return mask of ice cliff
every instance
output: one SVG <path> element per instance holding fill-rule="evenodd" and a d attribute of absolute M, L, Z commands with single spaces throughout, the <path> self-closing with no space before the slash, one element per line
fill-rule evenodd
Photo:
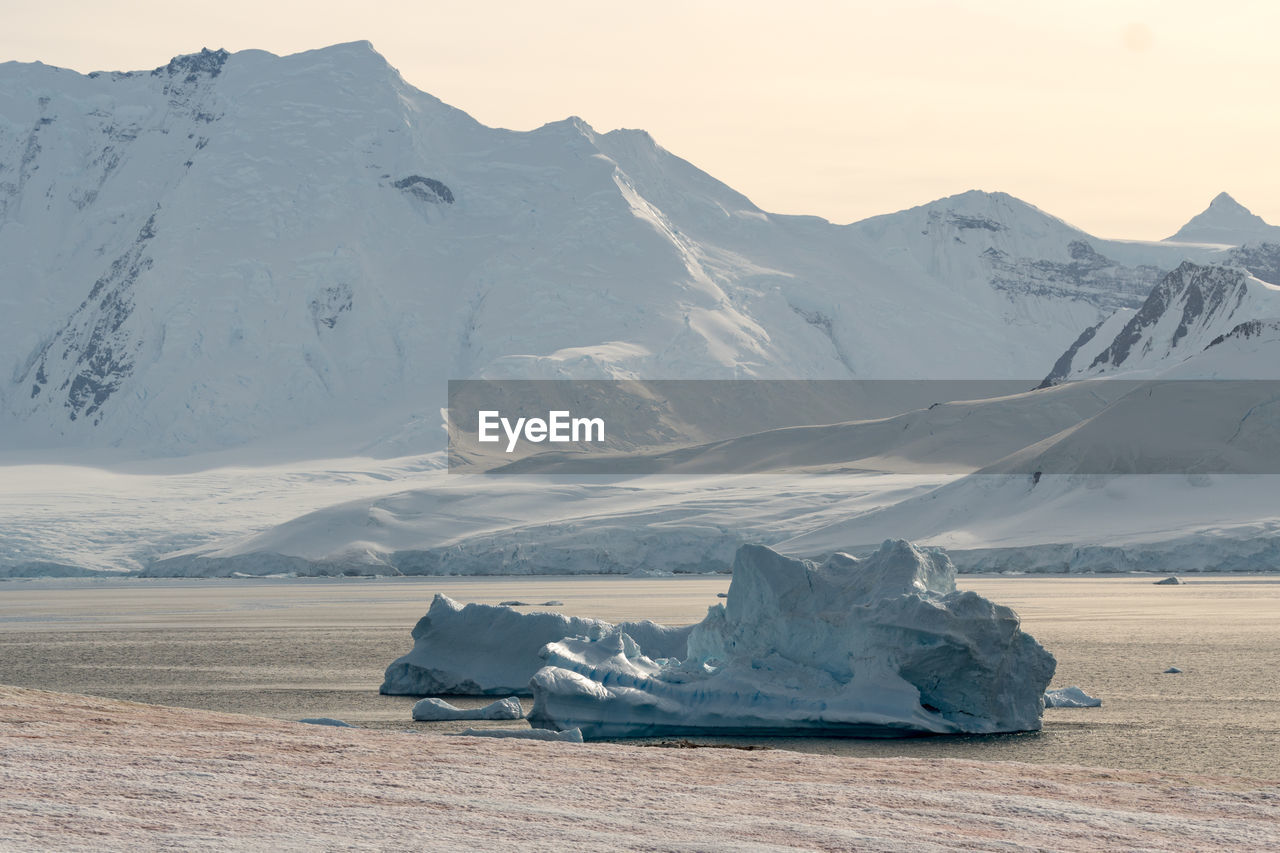
<path fill-rule="evenodd" d="M 578 727 L 589 738 L 687 734 L 780 734 L 870 736 L 1007 732 L 1040 729 L 1044 692 L 1055 670 L 1055 659 L 1019 627 L 1017 614 L 972 592 L 956 591 L 953 565 L 943 552 L 892 539 L 864 559 L 837 553 L 820 564 L 790 559 L 762 546 L 742 546 L 735 559 L 733 577 L 726 603 L 714 605 L 690 634 L 684 661 L 656 661 L 625 630 L 597 637 L 569 637 L 549 644 L 542 652 L 546 664 L 532 679 L 534 705 L 528 719 L 536 727 L 563 729 Z"/>

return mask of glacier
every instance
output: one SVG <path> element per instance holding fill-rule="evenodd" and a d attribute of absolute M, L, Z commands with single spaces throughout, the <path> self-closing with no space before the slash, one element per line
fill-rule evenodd
<path fill-rule="evenodd" d="M 530 724 L 543 729 L 580 729 L 586 739 L 667 735 L 812 735 L 881 737 L 1039 730 L 1045 690 L 1056 668 L 1055 658 L 1021 630 L 1015 612 L 973 593 L 956 591 L 954 567 L 943 552 L 892 539 L 863 560 L 838 553 L 820 564 L 787 558 L 764 546 L 744 545 L 737 554 L 728 598 L 691 631 L 684 660 L 654 660 L 623 629 L 598 637 L 568 637 L 548 644 L 541 652 L 546 665 L 533 676 Z"/>
<path fill-rule="evenodd" d="M 683 656 L 690 627 L 667 627 L 650 621 L 613 623 L 543 611 L 522 613 L 510 607 L 470 603 L 465 606 L 442 594 L 436 594 L 427 612 L 412 629 L 413 650 L 389 664 L 379 692 L 390 695 L 418 695 L 447 694 L 462 695 L 529 694 L 529 679 L 541 665 L 539 651 L 545 644 L 570 636 L 598 637 L 625 630 L 655 656 Z"/>

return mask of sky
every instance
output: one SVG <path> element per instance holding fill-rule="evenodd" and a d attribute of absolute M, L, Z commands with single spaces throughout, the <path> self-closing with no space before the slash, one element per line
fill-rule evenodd
<path fill-rule="evenodd" d="M 602 132 L 620 127 L 647 129 L 661 145 L 744 193 L 763 209 L 849 222 L 971 189 L 1009 192 L 1100 237 L 1166 238 L 1223 190 L 1272 223 L 1280 223 L 1280 110 L 1275 107 L 1280 81 L 1280 4 L 1269 2 L 1155 0 L 930 2 L 650 0 L 643 2 L 365 2 L 226 0 L 201 5 L 149 0 L 0 0 L 0 60 L 38 61 L 82 71 L 147 69 L 203 47 L 290 53 L 365 38 L 411 83 L 491 125 L 526 130 L 576 114 Z"/>

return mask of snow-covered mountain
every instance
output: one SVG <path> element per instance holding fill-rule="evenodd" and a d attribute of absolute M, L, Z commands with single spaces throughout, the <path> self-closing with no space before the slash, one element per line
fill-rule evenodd
<path fill-rule="evenodd" d="M 972 192 L 845 227 L 814 218 L 772 215 L 635 130 L 598 133 L 576 117 L 523 133 L 491 128 L 407 84 L 366 42 L 286 56 L 202 50 L 149 72 L 80 74 L 39 64 L 0 64 L 0 317 L 0 448 L 119 447 L 132 454 L 179 454 L 328 429 L 329 452 L 410 452 L 437 446 L 446 379 L 467 377 L 868 378 L 1004 378 L 1042 374 L 1079 333 L 1121 308 L 1137 306 L 1161 273 L 1186 258 L 1209 260 L 1222 253 L 1211 247 L 1100 241 L 1007 195 Z"/>
<path fill-rule="evenodd" d="M 1226 192 L 1222 192 L 1212 200 L 1208 208 L 1190 220 L 1172 236 L 1166 238 L 1166 242 L 1207 243 L 1239 246 L 1247 243 L 1266 242 L 1280 242 L 1280 226 L 1271 225 L 1239 203 Z"/>
<path fill-rule="evenodd" d="M 1119 312 L 1097 326 L 1089 328 L 1058 360 L 1044 384 L 1114 375 L 1136 378 L 1158 375 L 1178 366 L 1177 378 L 1277 378 L 1276 360 L 1255 357 L 1257 346 L 1275 336 L 1270 332 L 1280 320 L 1280 287 L 1264 282 L 1241 266 L 1205 266 L 1186 261 L 1163 278 L 1136 312 Z M 1236 359 L 1222 359 L 1227 351 L 1249 341 L 1249 352 Z M 1213 346 L 1228 345 L 1205 361 L 1200 360 Z M 1280 246 L 1260 246 L 1256 250 L 1272 249 L 1280 255 Z"/>

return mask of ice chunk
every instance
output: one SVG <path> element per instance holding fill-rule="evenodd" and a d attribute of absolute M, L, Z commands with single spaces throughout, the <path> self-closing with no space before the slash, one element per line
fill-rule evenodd
<path fill-rule="evenodd" d="M 1164 579 L 1154 582 L 1154 585 L 1178 585 L 1183 584 L 1181 580 L 1175 576 L 1171 576 Z"/>
<path fill-rule="evenodd" d="M 877 552 L 861 560 L 839 553 L 820 564 L 786 558 L 763 546 L 744 546 L 738 551 L 727 601 L 713 606 L 690 634 L 684 662 L 656 661 L 624 631 L 601 637 L 573 637 L 550 643 L 543 651 L 546 664 L 533 678 L 534 705 L 529 718 L 534 726 L 552 728 L 580 727 L 587 738 L 688 734 L 762 734 L 876 736 L 1035 730 L 1041 727 L 1044 692 L 1056 667 L 1053 657 L 1019 627 L 1018 617 L 1010 609 L 954 587 L 954 567 L 944 553 L 887 540 Z"/>
<path fill-rule="evenodd" d="M 493 702 L 481 708 L 469 709 L 459 708 L 439 698 L 423 698 L 412 707 L 412 718 L 417 721 L 482 720 L 510 720 L 523 718 L 524 714 L 518 699 L 512 697 Z"/>
<path fill-rule="evenodd" d="M 1098 707 L 1102 705 L 1102 699 L 1091 696 L 1078 686 L 1069 687 L 1047 690 L 1044 696 L 1045 707 L 1066 708 Z"/>
<path fill-rule="evenodd" d="M 538 651 L 546 644 L 572 635 L 598 639 L 618 629 L 628 632 L 650 656 L 683 658 L 686 654 L 686 639 L 692 626 L 673 628 L 647 621 L 614 625 L 605 621 L 567 616 L 551 612 L 519 612 L 509 607 L 474 604 L 462 605 L 439 593 L 413 630 L 414 649 L 388 666 L 380 693 L 395 695 L 463 694 L 468 695 L 519 694 L 528 696 L 530 678 L 543 664 Z"/>
<path fill-rule="evenodd" d="M 319 718 L 305 718 L 298 720 L 299 723 L 335 727 L 356 727 L 339 719 L 324 717 Z"/>
<path fill-rule="evenodd" d="M 1177 674 L 1182 673 L 1182 670 L 1176 667 L 1170 667 L 1162 672 L 1165 674 Z"/>
<path fill-rule="evenodd" d="M 575 729 L 560 731 L 544 729 L 466 729 L 458 735 L 460 736 L 523 739 L 531 740 L 582 743 L 584 739 L 581 730 Z"/>

